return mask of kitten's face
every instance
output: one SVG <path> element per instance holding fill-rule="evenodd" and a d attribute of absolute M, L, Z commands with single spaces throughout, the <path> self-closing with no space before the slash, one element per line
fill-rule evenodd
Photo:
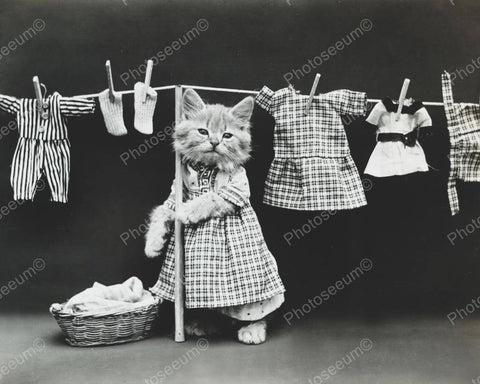
<path fill-rule="evenodd" d="M 186 119 L 176 126 L 174 137 L 175 149 L 179 151 L 185 161 L 199 162 L 209 166 L 215 166 L 224 171 L 231 171 L 246 161 L 249 157 L 251 146 L 250 126 L 249 121 L 254 107 L 253 98 L 248 97 L 230 109 L 222 105 L 205 105 L 196 92 L 188 88 L 184 94 L 183 102 Z"/>

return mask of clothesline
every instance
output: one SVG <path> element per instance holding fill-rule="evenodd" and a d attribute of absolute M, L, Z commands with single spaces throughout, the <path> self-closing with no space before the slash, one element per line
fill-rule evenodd
<path fill-rule="evenodd" d="M 182 88 L 190 88 L 198 90 L 233 93 L 242 94 L 248 94 L 255 95 L 259 93 L 259 91 L 251 90 L 247 90 L 230 88 L 212 87 L 205 86 L 187 85 L 176 85 Z M 157 91 L 173 89 L 177 86 L 175 85 L 166 85 L 168 86 L 154 87 L 152 89 Z M 442 106 L 445 104 L 442 102 L 421 102 L 425 105 L 434 106 Z M 133 94 L 135 90 L 127 90 L 125 91 L 114 91 L 117 93 L 122 95 L 127 94 Z M 74 97 L 98 97 L 99 93 L 95 93 L 93 94 L 79 95 Z M 367 102 L 372 103 L 377 103 L 381 101 L 381 99 L 367 99 Z M 462 104 L 474 106 L 479 105 L 474 103 L 462 103 Z"/>
<path fill-rule="evenodd" d="M 175 88 L 175 85 L 167 85 L 169 86 L 153 87 L 152 89 L 157 91 L 173 89 Z M 101 92 L 97 93 L 87 94 L 74 96 L 72 97 L 89 98 L 98 97 L 100 93 Z M 125 94 L 133 94 L 134 92 L 134 90 L 128 90 L 124 91 L 115 91 L 116 94 L 124 95 Z"/>

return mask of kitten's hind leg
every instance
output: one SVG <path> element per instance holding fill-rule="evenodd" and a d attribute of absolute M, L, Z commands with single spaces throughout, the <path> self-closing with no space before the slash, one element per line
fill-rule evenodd
<path fill-rule="evenodd" d="M 225 325 L 225 321 L 223 317 L 211 310 L 192 310 L 188 315 L 185 324 L 185 331 L 187 335 L 196 337 L 215 336 L 223 335 L 226 329 Z"/>
<path fill-rule="evenodd" d="M 238 341 L 239 341 L 245 344 L 253 345 L 257 345 L 265 342 L 267 335 L 267 323 L 266 319 L 262 319 L 254 322 L 249 323 L 249 324 L 242 327 L 238 330 Z"/>

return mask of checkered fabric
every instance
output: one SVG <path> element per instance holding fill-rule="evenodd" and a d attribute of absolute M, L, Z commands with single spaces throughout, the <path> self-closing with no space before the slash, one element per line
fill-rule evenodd
<path fill-rule="evenodd" d="M 188 171 L 184 173 L 185 198 L 190 200 L 208 191 L 214 191 L 237 206 L 236 214 L 220 218 L 216 218 L 194 225 L 186 225 L 184 230 L 185 252 L 185 303 L 187 308 L 219 308 L 252 303 L 271 298 L 286 291 L 278 274 L 276 262 L 266 245 L 257 217 L 249 202 L 249 188 L 245 170 L 241 168 L 231 176 L 217 169 L 200 168 L 197 172 L 193 166 L 188 166 Z M 173 232 L 167 244 L 166 257 L 158 280 L 151 292 L 167 300 L 174 301 L 174 255 L 175 241 Z M 172 193 L 168 200 L 169 207 L 174 207 Z"/>
<path fill-rule="evenodd" d="M 367 100 L 365 93 L 346 90 L 338 90 L 323 94 L 314 97 L 308 115 L 304 115 L 308 96 L 298 94 L 290 87 L 274 92 L 265 86 L 256 97 L 256 103 L 275 118 L 274 147 L 275 157 L 270 167 L 265 184 L 264 203 L 283 208 L 299 210 L 332 210 L 353 209 L 367 204 L 359 173 L 350 154 L 347 137 L 340 116 L 344 114 L 365 115 Z"/>
<path fill-rule="evenodd" d="M 448 182 L 448 196 L 452 215 L 459 213 L 459 201 L 456 186 L 456 180 L 462 180 L 466 182 L 480 182 L 480 106 L 476 105 L 468 105 L 461 103 L 454 103 L 450 74 L 444 73 L 442 76 L 442 89 L 445 112 L 447 118 L 450 141 L 450 172 Z"/>

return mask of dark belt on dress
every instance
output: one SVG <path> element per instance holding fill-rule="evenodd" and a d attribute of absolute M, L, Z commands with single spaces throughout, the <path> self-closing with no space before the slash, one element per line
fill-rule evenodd
<path fill-rule="evenodd" d="M 403 143 L 405 145 L 410 147 L 414 147 L 416 143 L 418 135 L 418 130 L 416 129 L 407 134 L 395 133 L 379 133 L 377 136 L 377 141 L 382 142 L 394 142 L 398 141 Z"/>

